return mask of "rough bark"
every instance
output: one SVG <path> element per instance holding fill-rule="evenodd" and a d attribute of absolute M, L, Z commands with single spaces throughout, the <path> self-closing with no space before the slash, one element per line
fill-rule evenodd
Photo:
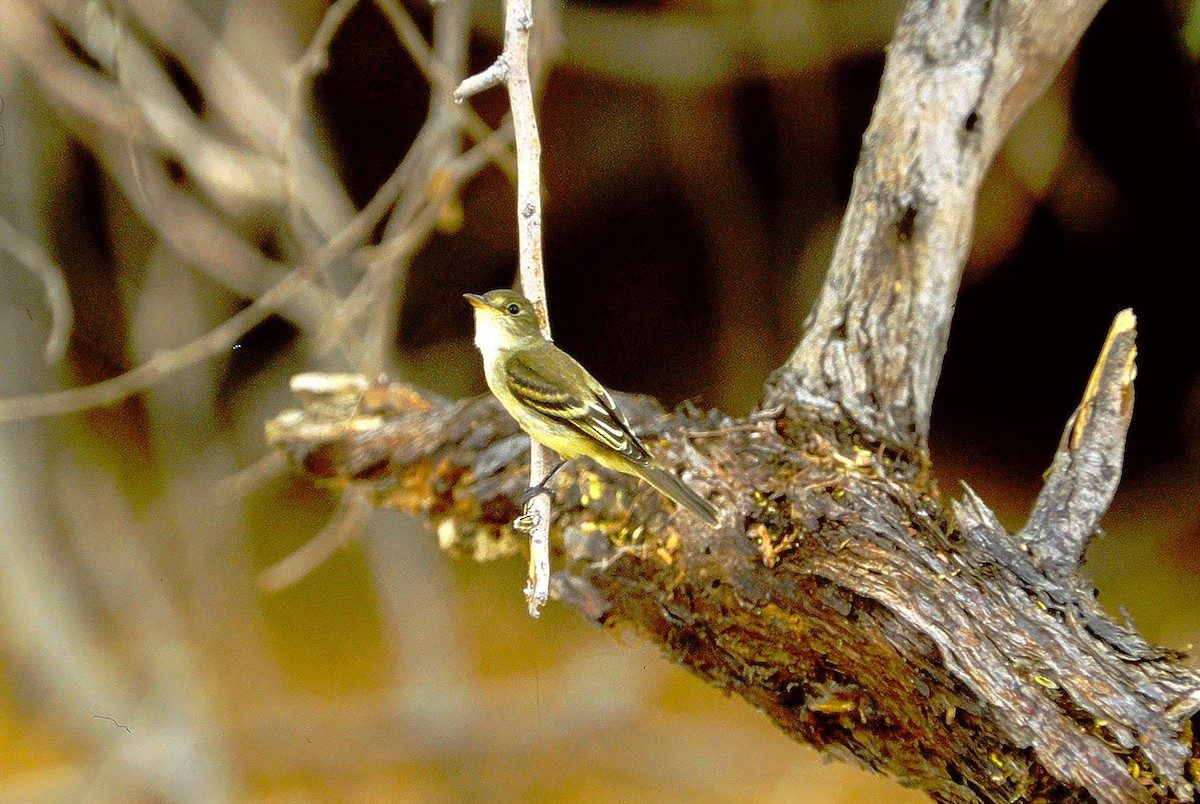
<path fill-rule="evenodd" d="M 1100 4 L 913 0 L 900 18 L 831 271 L 802 343 L 769 383 L 760 412 L 742 421 L 696 410 L 665 414 L 651 399 L 620 397 L 632 422 L 661 460 L 730 514 L 726 528 L 713 532 L 645 486 L 584 463 L 565 475 L 552 514 L 559 570 L 552 583 L 558 598 L 604 626 L 636 629 L 658 644 L 669 658 L 761 709 L 794 738 L 878 770 L 944 801 L 1190 801 L 1200 770 L 1196 733 L 1200 675 L 1101 610 L 1078 569 L 1085 547 L 1116 488 L 1132 403 L 1134 321 L 1128 312 L 1118 316 L 1027 526 L 1011 536 L 973 491 L 948 501 L 932 482 L 926 446 L 930 408 L 971 229 L 974 198 L 987 166 L 1013 121 L 1051 78 Z M 313 475 L 369 487 L 378 503 L 427 514 L 446 548 L 484 559 L 518 549 L 510 524 L 526 487 L 528 442 L 491 397 L 451 402 L 404 385 L 345 378 L 297 379 L 305 409 L 283 413 L 268 428 L 269 439 Z"/>
<path fill-rule="evenodd" d="M 833 407 L 865 434 L 924 457 L 934 388 L 938 379 L 963 264 L 970 249 L 976 195 L 990 163 L 1014 122 L 1052 79 L 1101 5 L 1101 0 L 1049 3 L 1032 0 L 911 0 L 903 10 L 891 46 L 872 119 L 866 134 L 832 264 L 800 345 L 769 382 L 766 404 L 802 402 L 811 396 L 819 409 Z"/>
<path fill-rule="evenodd" d="M 554 508 L 558 571 L 552 585 L 556 596 L 589 619 L 613 628 L 634 628 L 662 646 L 668 657 L 710 682 L 745 698 L 799 740 L 874 768 L 945 801 L 1188 800 L 1196 774 L 1198 749 L 1189 720 L 1200 706 L 1200 677 L 1098 608 L 1091 588 L 1077 574 L 1045 573 L 972 492 L 946 509 L 918 479 L 919 467 L 883 450 L 852 449 L 819 425 L 797 431 L 778 413 L 737 422 L 715 414 L 665 414 L 651 399 L 621 396 L 620 402 L 660 457 L 734 514 L 735 525 L 715 533 L 634 480 L 584 464 L 568 475 Z M 518 546 L 510 525 L 527 484 L 527 440 L 491 397 L 451 402 L 400 384 L 366 383 L 354 377 L 338 392 L 308 397 L 306 409 L 283 413 L 269 426 L 269 438 L 312 475 L 370 487 L 378 504 L 429 515 L 444 548 L 479 559 L 514 553 Z"/>

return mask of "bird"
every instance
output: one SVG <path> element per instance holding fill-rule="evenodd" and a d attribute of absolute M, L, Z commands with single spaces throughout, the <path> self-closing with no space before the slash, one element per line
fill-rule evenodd
<path fill-rule="evenodd" d="M 538 442 L 558 453 L 563 458 L 533 490 L 530 496 L 539 492 L 567 459 L 586 455 L 604 467 L 642 479 L 715 529 L 722 523 L 719 508 L 683 483 L 677 476 L 661 466 L 634 433 L 611 395 L 581 364 L 542 335 L 532 303 L 517 291 L 502 289 L 480 295 L 468 293 L 463 296 L 474 307 L 475 343 L 482 356 L 486 381 L 491 391 L 523 431 Z"/>

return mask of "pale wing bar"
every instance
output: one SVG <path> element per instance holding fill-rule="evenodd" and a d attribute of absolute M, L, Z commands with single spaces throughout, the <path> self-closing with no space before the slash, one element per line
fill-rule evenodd
<path fill-rule="evenodd" d="M 527 361 L 518 356 L 508 360 L 505 373 L 509 390 L 532 408 L 549 417 L 570 425 L 593 437 L 605 445 L 640 465 L 646 465 L 649 459 L 648 452 L 633 433 L 608 392 L 588 375 L 588 388 L 594 392 L 594 399 L 585 401 L 551 383 Z"/>

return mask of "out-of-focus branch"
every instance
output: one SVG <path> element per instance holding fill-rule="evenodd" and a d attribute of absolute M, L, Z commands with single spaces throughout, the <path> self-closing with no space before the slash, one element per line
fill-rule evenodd
<path fill-rule="evenodd" d="M 357 491 L 351 490 L 343 493 L 335 513 L 321 530 L 302 546 L 266 569 L 259 576 L 258 581 L 261 588 L 269 592 L 275 592 L 290 587 L 303 579 L 344 545 L 357 538 L 362 532 L 372 509 L 363 495 Z"/>
<path fill-rule="evenodd" d="M 460 72 L 451 72 L 443 67 L 443 62 L 465 65 L 461 60 L 466 48 L 459 48 L 457 54 L 452 52 L 437 61 L 407 10 L 396 0 L 376 0 L 376 4 L 388 19 L 401 42 L 425 77 L 434 89 L 434 96 L 430 99 L 435 105 L 445 101 L 448 95 L 447 88 L 451 88 L 458 84 Z M 476 142 L 480 142 L 489 136 L 492 130 L 469 105 L 445 104 L 446 109 L 457 116 L 465 132 Z M 456 17 L 456 23 L 447 30 L 441 29 L 435 31 L 435 37 L 465 42 L 468 34 L 465 17 Z M 515 184 L 516 180 L 515 158 L 506 150 L 497 155 L 495 162 L 510 180 Z M 467 2 L 459 2 L 458 6 L 467 7 Z M 437 19 L 445 19 L 440 12 Z"/>
<path fill-rule="evenodd" d="M 287 71 L 289 88 L 284 127 L 279 148 L 284 162 L 284 180 L 286 187 L 288 216 L 294 234 L 311 249 L 324 238 L 319 234 L 314 238 L 309 235 L 309 228 L 314 224 L 307 218 L 302 183 L 303 175 L 300 167 L 306 132 L 302 122 L 308 119 L 306 111 L 313 81 L 328 65 L 328 49 L 341 26 L 359 0 L 337 0 L 327 11 L 305 50 Z"/>
<path fill-rule="evenodd" d="M 1033 0 L 951 3 L 911 0 L 900 17 L 864 145 L 833 261 L 806 333 L 787 363 L 773 375 L 765 405 L 788 404 L 808 417 L 829 415 L 831 402 L 871 441 L 888 443 L 926 460 L 931 403 L 945 351 L 960 276 L 971 242 L 976 192 L 993 157 L 1015 120 L 1052 79 L 1103 1 L 1093 0 L 1051 5 Z"/>
<path fill-rule="evenodd" d="M 566 762 L 581 740 L 598 747 L 613 767 L 627 770 L 633 762 L 621 749 L 628 739 L 638 740 L 627 753 L 641 753 L 641 745 L 663 745 L 665 736 L 696 733 L 699 716 L 670 716 L 648 722 L 643 713 L 647 698 L 652 698 L 661 683 L 661 669 L 646 665 L 646 654 L 631 649 L 611 654 L 590 647 L 566 658 L 562 672 L 539 680 L 532 674 L 460 688 L 451 680 L 434 690 L 428 687 L 416 696 L 398 692 L 380 697 L 303 698 L 250 708 L 240 714 L 237 737 L 242 744 L 250 746 L 267 773 L 310 772 L 338 775 L 367 764 L 394 764 L 436 762 L 450 756 L 455 766 L 487 759 L 495 748 L 478 736 L 512 732 L 502 750 L 507 761 L 522 761 L 523 757 L 561 751 Z M 538 729 L 511 728 L 529 716 L 525 702 L 529 688 L 541 684 Z M 741 768 L 770 764 L 746 746 L 736 746 L 731 755 Z M 663 758 L 648 759 L 646 776 L 655 784 L 661 781 Z M 441 703 L 436 729 L 429 726 L 430 712 Z M 462 708 L 446 706 L 448 700 L 462 703 Z M 311 737 L 329 737 L 324 746 Z M 622 695 L 606 694 L 616 687 Z M 685 762 L 684 775 L 693 769 Z M 609 743 L 617 757 L 610 756 Z"/>
<path fill-rule="evenodd" d="M 0 247 L 12 254 L 18 262 L 36 276 L 43 286 L 51 316 L 51 330 L 45 348 L 46 361 L 51 363 L 63 359 L 73 322 L 73 308 L 61 270 L 32 239 L 21 232 L 7 219 L 0 217 Z"/>
<path fill-rule="evenodd" d="M 161 142 L 118 85 L 100 77 L 67 58 L 46 20 L 30 12 L 19 2 L 12 3 L 13 18 L 2 29 L 32 72 L 68 114 L 67 121 L 83 141 L 90 143 L 98 159 L 120 183 L 128 199 L 146 221 L 177 250 L 220 283 L 245 296 L 255 297 L 283 278 L 288 268 L 262 256 L 235 228 L 171 180 L 161 159 L 152 152 Z M 323 290 L 310 286 L 290 296 L 281 311 L 302 327 L 316 328 L 333 302 Z M 188 155 L 183 143 L 173 142 L 174 152 L 203 180 L 238 175 L 237 160 L 214 162 L 201 154 Z M 207 188 L 244 210 L 246 197 L 225 186 Z M 198 142 L 189 135 L 183 142 Z M 256 185 L 252 174 L 246 181 Z"/>
<path fill-rule="evenodd" d="M 342 304 L 334 321 L 340 329 L 349 327 L 363 315 L 375 311 L 376 315 L 362 360 L 370 367 L 381 370 L 385 361 L 383 356 L 393 330 L 385 325 L 392 313 L 385 300 L 398 298 L 394 284 L 402 274 L 402 268 L 431 235 L 446 206 L 467 180 L 507 149 L 512 127 L 504 125 L 469 150 L 439 169 L 427 184 L 421 185 L 416 181 L 415 166 L 421 157 L 406 158 L 381 189 L 379 195 L 387 192 L 393 196 L 407 189 L 415 193 L 416 200 L 409 198 L 403 204 L 406 217 L 402 218 L 394 209 L 388 225 L 401 221 L 405 222 L 377 246 L 362 250 L 362 261 L 367 264 L 367 273 Z M 430 141 L 419 136 L 413 148 L 424 151 Z"/>
<path fill-rule="evenodd" d="M 257 153 L 277 156 L 292 124 L 286 99 L 273 97 L 261 89 L 225 45 L 214 37 L 208 27 L 186 3 L 171 3 L 160 0 L 133 0 L 129 5 L 139 22 L 180 60 L 203 91 L 205 100 L 212 112 L 249 142 Z M 287 162 L 301 180 L 300 197 L 308 217 L 327 238 L 344 228 L 354 213 L 353 206 L 331 166 L 311 139 L 302 137 L 291 141 Z"/>
<path fill-rule="evenodd" d="M 222 141 L 191 111 L 157 59 L 121 22 L 106 13 L 102 4 L 51 3 L 54 13 L 87 52 L 115 78 L 129 116 L 139 116 L 154 137 L 154 144 L 174 155 L 203 190 L 210 201 L 235 218 L 241 218 L 260 209 L 281 206 L 283 195 L 279 166 L 271 160 L 249 149 Z M 40 62 L 41 56 L 25 47 L 27 57 Z"/>
<path fill-rule="evenodd" d="M 448 0 L 434 8 L 432 48 L 425 47 L 406 12 L 397 3 L 378 3 L 391 23 L 402 45 L 408 48 L 412 39 L 413 59 L 425 61 L 430 79 L 429 113 L 417 136 L 409 148 L 395 174 L 406 185 L 384 226 L 383 247 L 376 251 L 369 263 L 368 275 L 354 293 L 361 298 L 369 298 L 372 316 L 367 326 L 370 334 L 362 360 L 365 372 L 390 371 L 393 334 L 399 329 L 399 313 L 407 282 L 409 261 L 415 249 L 393 249 L 395 242 L 409 240 L 416 234 L 418 245 L 430 233 L 436 222 L 456 219 L 458 207 L 456 193 L 447 194 L 433 211 L 439 216 L 428 224 L 416 225 L 430 197 L 438 194 L 438 185 L 444 183 L 443 171 L 460 150 L 465 116 L 450 101 L 450 88 L 466 71 L 467 4 L 462 0 Z"/>
<path fill-rule="evenodd" d="M 189 638 L 189 628 L 174 598 L 165 591 L 160 572 L 147 553 L 148 539 L 110 478 L 95 475 L 67 456 L 55 466 L 62 513 L 69 525 L 70 539 L 90 575 L 89 582 L 132 650 L 126 659 L 125 676 L 144 679 L 139 695 L 148 702 L 119 714 L 134 727 L 124 726 L 129 737 L 114 745 L 108 771 L 119 790 L 128 783 L 118 777 L 127 772 L 129 764 L 144 761 L 161 790 L 175 790 L 190 797 L 225 796 L 231 787 L 228 749 L 213 720 L 213 703 L 202 675 L 202 662 Z M 154 745 L 174 745 L 170 761 L 146 761 Z M 93 796 L 101 791 L 93 786 Z"/>
<path fill-rule="evenodd" d="M 302 276 L 291 274 L 247 307 L 204 335 L 177 349 L 162 351 L 136 368 L 112 378 L 85 387 L 0 399 L 0 422 L 16 421 L 65 414 L 114 404 L 171 376 L 180 369 L 195 364 L 229 348 L 247 331 L 272 313 L 303 286 Z"/>
<path fill-rule="evenodd" d="M 197 363 L 231 347 L 244 333 L 286 304 L 288 300 L 312 287 L 309 277 L 325 265 L 342 258 L 366 236 L 391 204 L 393 188 L 385 186 L 336 236 L 246 307 L 203 336 L 177 349 L 162 351 L 140 366 L 114 378 L 85 387 L 0 400 L 0 422 L 54 415 L 112 404 L 168 377 L 181 368 Z M 485 141 L 454 161 L 447 169 L 447 181 L 438 194 L 430 199 L 422 221 L 391 247 L 416 248 L 431 229 L 439 204 L 493 156 L 503 136 L 503 131 L 493 141 Z"/>
<path fill-rule="evenodd" d="M 313 275 L 264 256 L 233 227 L 172 181 L 166 165 L 142 149 L 134 148 L 117 136 L 100 136 L 93 145 L 94 152 L 101 163 L 120 184 L 126 197 L 139 214 L 177 254 L 187 255 L 190 263 L 227 288 L 244 297 L 256 298 L 288 277 L 297 277 L 297 292 L 280 301 L 276 310 L 304 329 L 316 329 L 334 303 L 332 294 L 312 282 Z"/>
<path fill-rule="evenodd" d="M 200 746 L 184 728 L 174 733 L 178 740 L 153 744 L 164 735 L 154 706 L 146 706 L 147 728 L 134 739 L 92 714 L 112 715 L 124 722 L 144 704 L 130 685 L 126 659 L 109 651 L 79 581 L 73 561 L 64 560 L 62 535 L 55 526 L 63 518 L 52 493 L 57 477 L 51 456 L 58 451 L 46 428 L 30 424 L 0 428 L 0 449 L 6 457 L 0 475 L 0 506 L 5 524 L 0 530 L 0 551 L 5 556 L 0 572 L 0 648 L 5 666 L 16 678 L 37 679 L 27 690 L 39 696 L 43 715 L 58 726 L 63 745 L 89 745 L 110 755 L 112 787 L 102 788 L 109 797 L 126 798 L 144 795 L 186 800 L 189 783 L 208 774 L 204 759 L 192 764 L 185 755 Z M 39 372 L 38 350 L 12 307 L 0 304 L 0 324 L 8 336 L 0 340 L 0 357 L 6 369 L 0 382 L 7 393 L 22 391 Z M 167 778 L 160 770 L 178 761 L 196 773 Z M 149 759 L 156 747 L 158 763 Z"/>

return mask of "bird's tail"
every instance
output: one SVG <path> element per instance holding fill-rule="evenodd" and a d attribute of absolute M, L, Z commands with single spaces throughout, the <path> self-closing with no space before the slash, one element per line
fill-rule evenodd
<path fill-rule="evenodd" d="M 658 466 L 639 467 L 639 475 L 662 493 L 695 514 L 711 527 L 715 528 L 720 525 L 720 512 L 714 505 L 687 486 L 674 474 Z"/>

